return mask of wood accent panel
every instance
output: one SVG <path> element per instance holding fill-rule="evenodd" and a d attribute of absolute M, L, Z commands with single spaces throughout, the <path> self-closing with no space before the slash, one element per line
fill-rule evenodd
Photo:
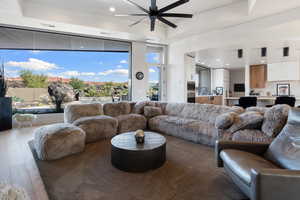
<path fill-rule="evenodd" d="M 251 89 L 256 88 L 265 88 L 267 77 L 267 65 L 251 65 L 250 68 L 250 87 Z"/>
<path fill-rule="evenodd" d="M 203 96 L 199 97 L 196 97 L 196 103 L 204 104 L 208 104 L 221 105 L 223 104 L 223 96 Z"/>

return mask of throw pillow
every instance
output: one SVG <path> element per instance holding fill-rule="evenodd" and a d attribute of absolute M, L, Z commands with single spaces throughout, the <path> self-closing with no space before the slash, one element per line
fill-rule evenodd
<path fill-rule="evenodd" d="M 138 114 L 144 114 L 144 107 L 147 106 L 151 106 L 155 107 L 155 102 L 147 101 L 140 101 L 142 102 L 137 102 L 134 106 L 133 113 Z"/>
<path fill-rule="evenodd" d="M 291 107 L 287 105 L 275 105 L 266 112 L 264 116 L 264 119 L 262 127 L 262 131 L 266 134 L 271 137 L 276 137 L 280 132 L 283 128 L 286 123 L 288 117 L 288 113 Z"/>
<path fill-rule="evenodd" d="M 229 132 L 233 133 L 240 130 L 247 129 L 260 129 L 262 123 L 264 118 L 263 117 L 259 112 L 250 111 L 239 115 L 236 117 L 235 118 L 233 125 L 230 127 Z"/>
<path fill-rule="evenodd" d="M 162 115 L 162 109 L 159 107 L 149 106 L 145 106 L 144 109 L 144 113 L 145 117 L 150 118 L 160 115 Z"/>
<path fill-rule="evenodd" d="M 236 116 L 238 116 L 238 114 L 233 112 L 228 112 L 230 113 L 225 113 L 218 116 L 215 121 L 215 127 L 218 129 L 226 129 L 230 127 L 234 122 Z"/>
<path fill-rule="evenodd" d="M 249 107 L 245 110 L 248 111 L 253 111 L 261 113 L 263 115 L 271 108 L 263 107 Z"/>

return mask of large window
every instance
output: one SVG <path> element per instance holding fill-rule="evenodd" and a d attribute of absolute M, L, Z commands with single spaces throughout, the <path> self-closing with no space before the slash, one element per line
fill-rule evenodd
<path fill-rule="evenodd" d="M 147 49 L 146 60 L 149 70 L 149 75 L 148 94 L 148 98 L 153 101 L 159 101 L 161 100 L 162 90 L 162 70 L 164 66 L 164 52 L 163 47 L 161 47 L 149 46 Z"/>
<path fill-rule="evenodd" d="M 54 92 L 62 92 L 65 97 L 63 103 L 73 101 L 106 103 L 127 100 L 131 99 L 130 94 L 129 79 L 131 66 L 130 65 L 130 43 L 71 36 L 14 29 L 0 28 L 0 55 L 1 61 L 5 68 L 5 73 L 8 84 L 8 96 L 13 97 L 13 108 L 19 111 L 36 112 L 54 110 L 56 104 L 53 98 L 49 94 L 48 87 L 55 85 Z"/>

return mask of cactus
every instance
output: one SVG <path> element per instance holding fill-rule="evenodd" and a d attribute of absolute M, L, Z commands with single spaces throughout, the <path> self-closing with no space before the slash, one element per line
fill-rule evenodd
<path fill-rule="evenodd" d="M 4 65 L 3 62 L 0 70 L 0 97 L 5 97 L 5 96 L 7 92 L 7 84 L 5 78 L 4 69 Z"/>

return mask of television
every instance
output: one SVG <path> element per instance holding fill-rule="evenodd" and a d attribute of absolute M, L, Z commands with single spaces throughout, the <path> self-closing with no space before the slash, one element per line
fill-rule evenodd
<path fill-rule="evenodd" d="M 234 84 L 234 92 L 245 92 L 245 84 Z"/>

